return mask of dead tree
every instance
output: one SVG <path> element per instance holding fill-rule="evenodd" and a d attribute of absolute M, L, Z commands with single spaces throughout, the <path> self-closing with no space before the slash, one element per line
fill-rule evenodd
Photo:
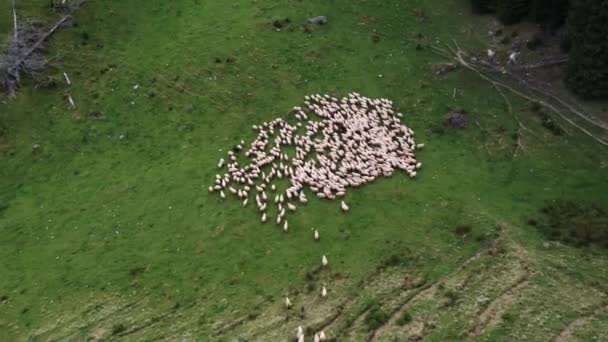
<path fill-rule="evenodd" d="M 46 29 L 40 25 L 30 24 L 27 23 L 19 24 L 17 19 L 16 2 L 17 1 L 13 0 L 13 7 L 14 31 L 6 44 L 4 56 L 0 57 L 0 85 L 5 88 L 10 96 L 14 97 L 20 82 L 22 74 L 35 78 L 39 77 L 40 73 L 44 70 L 48 63 L 43 54 L 45 42 L 60 28 L 68 22 L 76 11 L 86 0 L 61 0 L 61 2 L 68 10 L 51 27 Z"/>

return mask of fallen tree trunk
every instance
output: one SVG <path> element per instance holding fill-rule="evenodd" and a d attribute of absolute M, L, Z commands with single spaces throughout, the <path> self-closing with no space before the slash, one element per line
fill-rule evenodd
<path fill-rule="evenodd" d="M 575 115 L 596 127 L 602 129 L 605 133 L 608 129 L 605 123 L 599 122 L 553 95 L 542 91 L 534 87 L 506 70 L 485 61 L 471 58 L 469 61 L 466 57 L 470 55 L 460 48 L 458 44 L 454 41 L 455 48 L 447 45 L 447 50 L 439 47 L 431 45 L 431 49 L 439 55 L 454 60 L 464 67 L 478 74 L 480 77 L 489 82 L 496 88 L 501 87 L 520 97 L 537 103 L 555 113 L 566 122 L 604 146 L 608 146 L 608 140 L 599 137 L 571 119 L 553 104 L 540 98 L 535 97 L 489 76 L 489 73 L 504 74 L 511 77 L 522 84 L 523 86 L 544 96 L 560 104 Z"/>

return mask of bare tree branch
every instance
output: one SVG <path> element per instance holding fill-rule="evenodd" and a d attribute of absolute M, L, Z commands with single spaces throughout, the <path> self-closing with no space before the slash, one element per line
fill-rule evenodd
<path fill-rule="evenodd" d="M 17 40 L 18 38 L 18 25 L 16 9 L 16 0 L 12 0 L 12 6 L 14 25 L 14 39 Z"/>

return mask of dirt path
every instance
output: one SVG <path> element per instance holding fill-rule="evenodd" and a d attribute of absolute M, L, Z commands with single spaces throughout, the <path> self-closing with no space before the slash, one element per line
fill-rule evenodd
<path fill-rule="evenodd" d="M 469 335 L 475 337 L 479 336 L 488 328 L 496 324 L 500 320 L 502 315 L 506 310 L 515 300 L 521 290 L 528 286 L 529 283 L 527 279 L 528 275 L 526 274 L 519 278 L 486 307 L 478 316 L 469 332 Z"/>
<path fill-rule="evenodd" d="M 448 278 L 456 274 L 465 268 L 471 263 L 485 255 L 487 251 L 486 250 L 482 250 L 464 262 L 455 270 L 450 274 L 434 283 L 431 283 L 421 288 L 411 296 L 409 296 L 391 316 L 389 320 L 370 335 L 369 341 L 372 342 L 380 341 L 387 329 L 395 324 L 398 319 L 404 312 L 410 308 L 412 304 L 423 298 L 430 298 L 437 291 L 437 287 L 441 284 L 443 280 Z"/>
<path fill-rule="evenodd" d="M 518 268 L 516 272 L 517 277 L 515 281 L 485 308 L 477 317 L 469 330 L 469 336 L 476 337 L 484 333 L 488 328 L 493 326 L 501 320 L 502 315 L 512 304 L 516 299 L 521 291 L 529 285 L 529 279 L 532 273 L 529 266 L 529 257 L 527 252 L 523 247 L 516 243 L 512 243 L 510 247 L 517 261 Z"/>
<path fill-rule="evenodd" d="M 600 307 L 594 310 L 588 314 L 578 318 L 568 324 L 553 340 L 555 342 L 565 342 L 572 341 L 573 337 L 573 332 L 587 324 L 603 311 L 608 310 L 608 304 Z"/>

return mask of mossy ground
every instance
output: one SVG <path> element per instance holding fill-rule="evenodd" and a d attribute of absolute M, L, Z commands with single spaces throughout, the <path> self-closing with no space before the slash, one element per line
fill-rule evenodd
<path fill-rule="evenodd" d="M 48 72 L 60 82 L 54 89 L 36 89 L 26 81 L 15 101 L 3 98 L 0 107 L 0 299 L 0 340 L 42 339 L 61 319 L 76 321 L 87 304 L 111 307 L 130 302 L 144 302 L 148 311 L 178 313 L 164 318 L 165 324 L 182 321 L 181 331 L 204 339 L 217 324 L 235 319 L 269 303 L 280 303 L 285 293 L 306 283 L 306 274 L 318 266 L 322 253 L 328 256 L 332 269 L 354 284 L 389 256 L 406 252 L 416 260 L 416 270 L 430 280 L 444 277 L 477 252 L 486 235 L 493 235 L 499 222 L 511 223 L 514 238 L 526 248 L 543 251 L 541 234 L 524 223 L 549 201 L 560 199 L 589 202 L 608 207 L 607 150 L 572 130 L 559 137 L 546 130 L 528 103 L 512 98 L 514 109 L 535 134 L 524 135 L 526 149 L 514 156 L 516 123 L 497 91 L 465 71 L 457 71 L 440 80 L 431 71 L 432 65 L 443 60 L 415 42 L 447 42 L 454 38 L 471 47 L 482 46 L 484 18 L 471 16 L 466 0 L 450 1 L 395 0 L 277 1 L 134 0 L 130 1 L 90 1 L 80 11 L 73 26 L 57 34 L 49 53 L 58 66 Z M 253 207 L 242 209 L 238 201 L 224 201 L 206 191 L 216 172 L 215 163 L 232 144 L 255 137 L 250 125 L 281 116 L 310 93 L 344 94 L 353 91 L 372 97 L 390 97 L 405 115 L 405 122 L 427 146 L 417 154 L 424 165 L 416 180 L 399 174 L 348 193 L 349 214 L 342 214 L 337 203 L 314 199 L 291 218 L 289 235 L 272 224 L 261 225 Z M 607 274 L 598 271 L 608 260 L 605 250 L 578 250 L 562 247 L 557 271 L 587 287 L 605 283 Z M 451 109 L 466 109 L 471 125 L 461 132 L 442 128 L 442 118 Z M 50 18 L 48 1 L 36 0 L 21 5 L 22 16 Z M 327 15 L 330 25 L 305 29 L 303 22 L 314 15 Z M 508 336 L 522 321 L 510 322 L 490 332 L 492 337 Z M 152 326 L 137 332 L 143 336 L 171 336 L 170 331 Z M 0 17 L 0 31 L 9 33 L 11 21 L 7 4 Z M 464 224 L 471 227 L 472 238 L 464 238 L 453 231 Z M 286 18 L 291 22 L 276 33 L 272 22 Z M 63 96 L 70 93 L 78 108 L 70 110 Z M 606 314 L 591 327 L 600 331 L 606 327 Z M 120 321 L 107 324 L 127 332 L 131 327 Z M 313 243 L 311 228 L 321 231 L 321 242 Z M 93 323 L 73 328 L 86 336 Z M 71 75 L 71 87 L 61 81 L 63 71 Z M 329 293 L 334 296 L 347 296 L 352 293 Z"/>

